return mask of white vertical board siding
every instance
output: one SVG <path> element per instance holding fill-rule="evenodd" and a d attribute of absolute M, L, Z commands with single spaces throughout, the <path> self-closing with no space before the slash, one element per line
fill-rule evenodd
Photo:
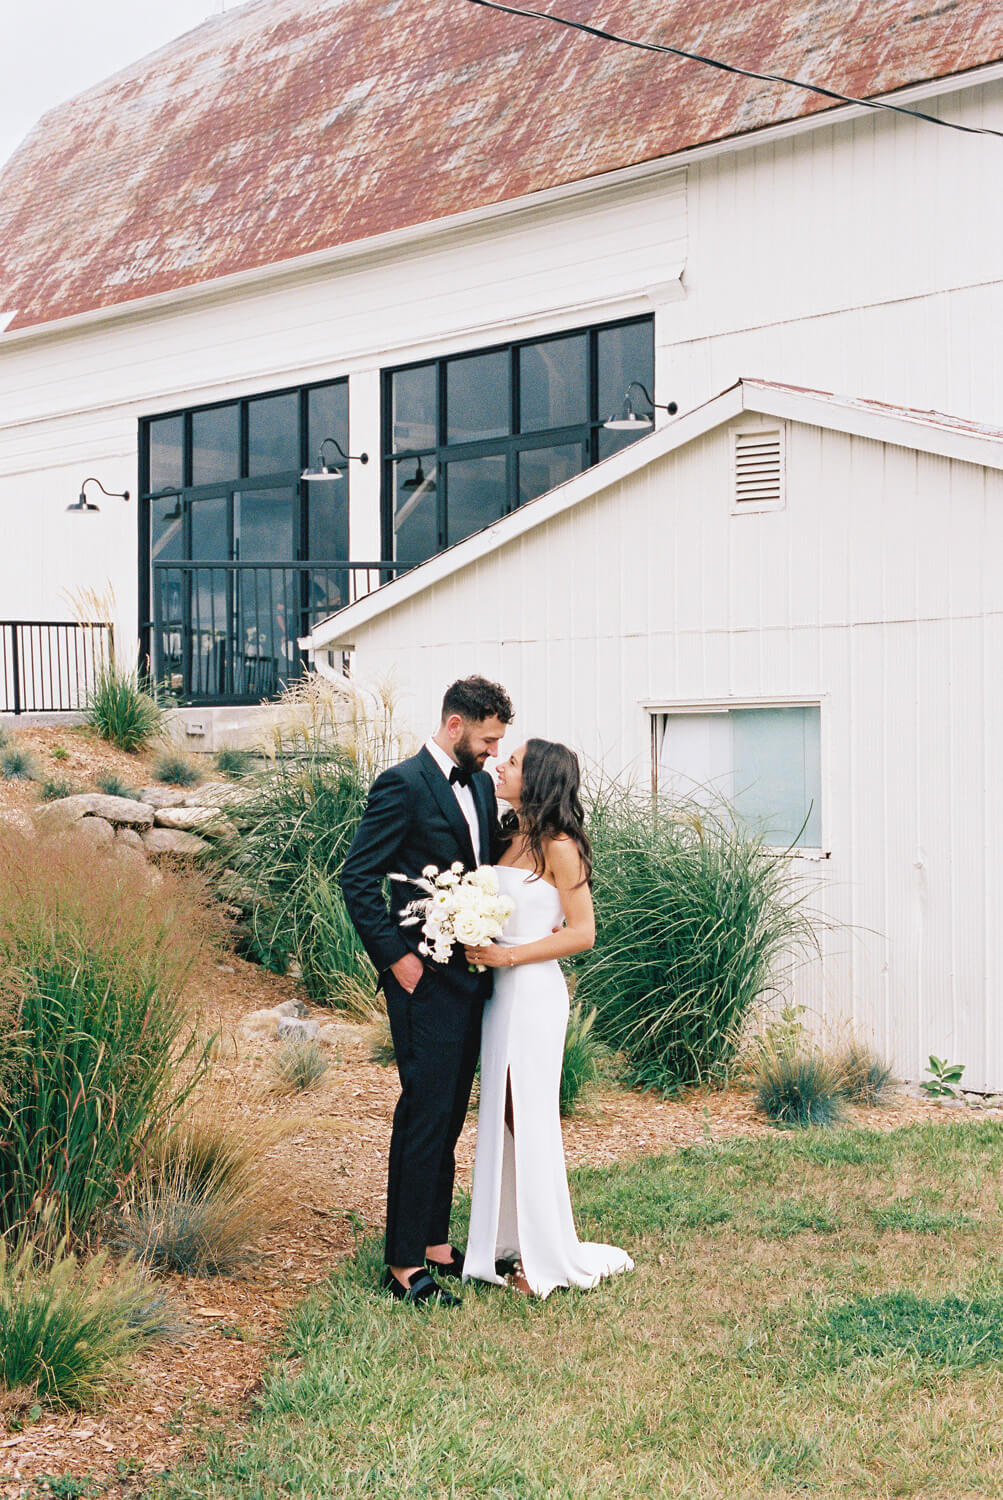
<path fill-rule="evenodd" d="M 1000 882 L 994 848 L 1003 798 L 1003 709 L 991 688 L 1003 645 L 1003 477 L 998 472 L 794 423 L 788 425 L 788 501 L 784 511 L 731 516 L 730 431 L 721 428 L 610 487 L 355 631 L 355 674 L 367 681 L 392 669 L 407 691 L 404 707 L 416 732 L 426 733 L 448 680 L 474 669 L 503 679 L 516 702 L 512 744 L 534 733 L 566 740 L 610 771 L 648 781 L 651 725 L 642 703 L 801 696 L 822 705 L 823 835 L 830 859 L 801 866 L 833 928 L 822 934 L 824 957 L 798 974 L 795 993 L 823 1015 L 852 1017 L 908 1077 L 918 1077 L 931 1050 L 965 1063 L 970 1086 L 1003 1088 L 1003 1036 L 998 1018 Z"/>
<path fill-rule="evenodd" d="M 664 309 L 658 329 L 660 382 L 685 411 L 728 385 L 738 376 L 756 376 L 998 421 L 1003 393 L 999 341 L 986 336 L 1002 317 L 1003 196 L 989 188 L 998 178 L 998 142 L 902 118 L 872 116 L 712 158 L 690 167 L 687 299 Z M 926 102 L 923 108 L 962 124 L 1003 126 L 1003 81 Z"/>

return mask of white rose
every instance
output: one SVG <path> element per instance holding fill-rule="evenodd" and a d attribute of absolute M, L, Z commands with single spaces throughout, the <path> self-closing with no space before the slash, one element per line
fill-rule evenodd
<path fill-rule="evenodd" d="M 476 946 L 481 942 L 482 924 L 481 920 L 476 913 L 463 911 L 457 914 L 454 924 L 454 930 L 457 941 L 466 946 Z"/>

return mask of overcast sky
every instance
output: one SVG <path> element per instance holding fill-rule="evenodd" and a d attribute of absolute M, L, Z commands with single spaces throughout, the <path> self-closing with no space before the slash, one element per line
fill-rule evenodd
<path fill-rule="evenodd" d="M 0 43 L 0 165 L 6 161 L 43 113 L 195 26 L 211 14 L 236 8 L 237 0 L 0 0 L 2 39 Z"/>

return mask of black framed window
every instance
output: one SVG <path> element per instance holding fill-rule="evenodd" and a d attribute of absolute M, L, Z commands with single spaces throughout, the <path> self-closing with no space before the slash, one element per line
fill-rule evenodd
<path fill-rule="evenodd" d="M 603 430 L 603 422 L 620 408 L 627 385 L 634 379 L 654 390 L 654 326 L 652 316 L 596 326 L 423 362 L 384 372 L 383 556 L 404 563 L 418 563 L 558 485 L 643 435 Z"/>
<path fill-rule="evenodd" d="M 340 478 L 307 483 L 301 473 L 316 466 L 322 440 L 332 437 L 348 452 L 348 381 L 343 379 L 158 415 L 140 421 L 140 649 L 157 674 L 186 701 L 256 700 L 279 690 L 302 666 L 296 640 L 319 619 L 348 602 L 349 466 L 342 462 Z"/>

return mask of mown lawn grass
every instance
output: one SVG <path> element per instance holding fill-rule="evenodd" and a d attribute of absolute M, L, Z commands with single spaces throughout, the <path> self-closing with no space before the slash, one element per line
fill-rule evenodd
<path fill-rule="evenodd" d="M 202 1465 L 166 1476 L 147 1494 L 172 1500 L 270 1500 L 274 1497 L 396 1496 L 621 1500 L 625 1497 L 964 1496 L 1003 1496 L 1003 1126 L 988 1121 L 893 1131 L 808 1133 L 695 1147 L 666 1156 L 572 1174 L 579 1233 L 630 1247 L 638 1269 L 589 1293 L 557 1293 L 540 1305 L 495 1288 L 467 1289 L 462 1310 L 416 1313 L 373 1294 L 379 1251 L 372 1239 L 292 1316 L 282 1357 L 267 1379 L 251 1426 L 240 1442 L 214 1440 Z"/>

